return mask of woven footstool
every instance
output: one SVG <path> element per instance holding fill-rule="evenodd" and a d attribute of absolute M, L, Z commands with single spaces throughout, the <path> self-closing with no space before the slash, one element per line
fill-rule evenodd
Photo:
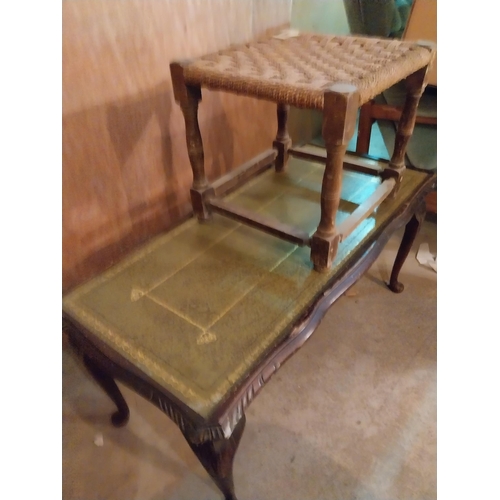
<path fill-rule="evenodd" d="M 425 87 L 428 68 L 434 57 L 434 45 L 429 43 L 415 43 L 365 37 L 288 33 L 234 47 L 190 61 L 175 62 L 170 65 L 175 99 L 181 106 L 185 120 L 188 151 L 193 174 L 191 193 L 193 210 L 199 220 L 207 220 L 213 211 L 300 245 L 311 246 L 311 259 L 316 271 L 327 272 L 335 258 L 339 243 L 344 239 L 389 196 L 395 194 L 402 180 L 406 147 L 413 131 L 418 103 Z M 205 175 L 203 147 L 197 116 L 202 87 L 244 95 L 276 102 L 278 129 L 273 148 L 225 176 L 209 184 Z M 320 197 L 321 211 L 319 225 L 312 236 L 299 228 L 291 227 L 276 220 L 245 210 L 221 198 L 227 191 L 273 163 L 278 174 L 285 171 L 289 154 L 325 162 L 325 167 Z M 390 161 L 386 164 L 360 161 L 344 161 L 347 146 L 354 133 L 358 108 L 383 91 L 405 78 L 407 97 L 397 131 L 394 150 Z M 316 157 L 298 148 L 293 148 L 287 129 L 288 106 L 321 110 L 323 114 L 322 134 L 326 145 L 326 157 Z M 366 200 L 341 225 L 335 222 L 341 192 L 343 167 L 380 176 L 380 184 L 376 191 Z"/>

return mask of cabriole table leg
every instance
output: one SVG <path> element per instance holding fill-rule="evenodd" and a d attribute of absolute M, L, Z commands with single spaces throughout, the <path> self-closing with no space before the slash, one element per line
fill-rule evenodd
<path fill-rule="evenodd" d="M 233 474 L 233 466 L 234 458 L 242 436 L 246 420 L 244 414 L 234 429 L 231 436 L 227 439 L 222 439 L 214 441 L 208 441 L 201 443 L 194 443 L 185 435 L 189 445 L 220 490 L 224 494 L 225 500 L 237 500 L 234 489 Z"/>
<path fill-rule="evenodd" d="M 126 425 L 129 419 L 130 412 L 127 404 L 113 377 L 104 370 L 88 356 L 84 354 L 83 361 L 85 366 L 94 379 L 116 405 L 118 410 L 111 417 L 112 424 L 116 427 L 120 427 Z"/>
<path fill-rule="evenodd" d="M 400 271 L 408 255 L 417 236 L 426 213 L 425 201 L 422 201 L 419 205 L 416 211 L 406 226 L 404 234 L 397 254 L 393 268 L 388 286 L 390 290 L 396 293 L 400 293 L 404 291 L 404 286 L 398 279 Z"/>

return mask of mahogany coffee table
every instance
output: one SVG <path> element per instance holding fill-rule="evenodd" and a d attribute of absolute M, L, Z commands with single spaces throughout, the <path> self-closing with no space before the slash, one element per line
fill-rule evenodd
<path fill-rule="evenodd" d="M 425 195 L 432 187 L 436 177 L 407 169 L 396 197 L 385 202 L 346 239 L 340 243 L 336 259 L 327 273 L 314 271 L 307 249 L 216 214 L 208 225 L 191 219 L 169 232 L 155 238 L 117 265 L 65 296 L 63 300 L 64 325 L 70 341 L 92 375 L 116 404 L 117 412 L 111 417 L 114 425 L 124 425 L 129 417 L 129 410 L 114 380 L 119 380 L 150 401 L 175 422 L 202 463 L 228 500 L 235 498 L 232 476 L 232 463 L 245 423 L 245 410 L 273 374 L 310 337 L 328 308 L 368 270 L 394 231 L 406 224 L 406 229 L 391 277 L 390 289 L 401 291 L 398 275 L 425 213 Z M 278 176 L 270 168 L 230 196 L 230 201 L 267 216 L 278 217 L 313 232 L 320 209 L 315 200 L 319 195 L 323 171 L 322 164 L 292 159 L 286 174 Z M 376 177 L 354 172 L 345 172 L 343 190 L 337 217 L 344 220 L 380 182 Z"/>

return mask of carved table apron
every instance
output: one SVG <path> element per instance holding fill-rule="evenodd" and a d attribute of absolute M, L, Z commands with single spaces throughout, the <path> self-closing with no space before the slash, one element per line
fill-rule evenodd
<path fill-rule="evenodd" d="M 101 275 L 72 291 L 63 298 L 63 324 L 72 345 L 92 375 L 118 407 L 111 420 L 117 426 L 126 424 L 130 412 L 114 380 L 119 380 L 156 405 L 176 423 L 203 465 L 227 499 L 236 499 L 232 477 L 232 463 L 245 425 L 245 410 L 263 386 L 279 368 L 311 335 L 327 310 L 372 264 L 394 231 L 406 224 L 406 229 L 389 284 L 393 292 L 403 291 L 397 277 L 424 216 L 424 197 L 435 181 L 435 176 L 407 169 L 397 195 L 387 200 L 346 239 L 341 242 L 331 269 L 325 273 L 314 272 L 307 249 L 218 215 L 205 224 L 191 219 L 172 230 L 155 238 Z M 318 202 L 324 165 L 293 158 L 287 172 L 278 174 L 268 169 L 226 198 L 243 207 L 281 219 L 310 233 L 314 232 L 320 209 Z M 343 222 L 382 182 L 379 178 L 356 172 L 344 171 L 341 199 L 336 222 Z"/>

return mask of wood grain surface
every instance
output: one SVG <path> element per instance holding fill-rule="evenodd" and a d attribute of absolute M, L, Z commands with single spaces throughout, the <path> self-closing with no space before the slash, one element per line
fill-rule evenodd
<path fill-rule="evenodd" d="M 236 0 L 133 0 L 127 1 L 81 0 L 63 2 L 63 291 L 67 291 L 102 271 L 149 237 L 175 225 L 190 214 L 189 189 L 192 179 L 186 148 L 183 116 L 173 99 L 169 68 L 170 61 L 198 56 L 237 43 L 241 43 L 289 24 L 291 0 L 254 0 L 243 2 Z M 218 177 L 270 147 L 276 132 L 276 111 L 272 103 L 215 92 L 204 91 L 199 114 L 201 131 L 205 147 L 205 165 L 209 180 Z"/>

